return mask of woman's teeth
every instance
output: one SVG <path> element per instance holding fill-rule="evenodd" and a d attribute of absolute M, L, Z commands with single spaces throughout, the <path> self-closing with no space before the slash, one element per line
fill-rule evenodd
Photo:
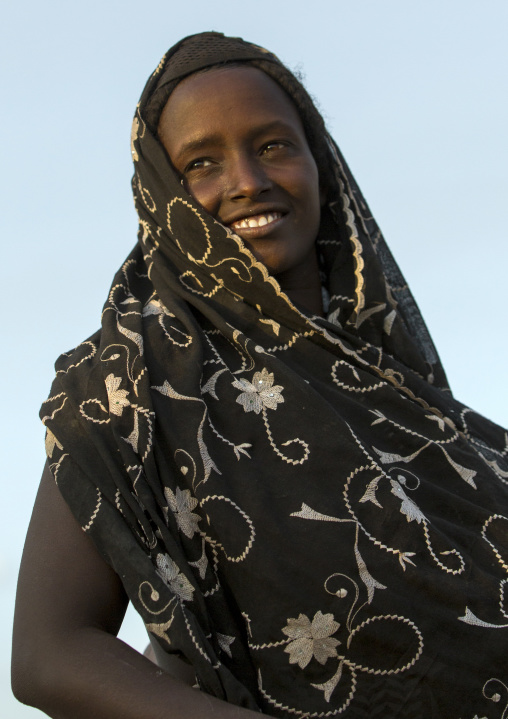
<path fill-rule="evenodd" d="M 241 229 L 259 227 L 266 225 L 282 217 L 282 213 L 276 212 L 274 213 L 269 213 L 265 215 L 258 215 L 251 217 L 243 219 L 232 224 L 232 228 L 236 230 Z"/>

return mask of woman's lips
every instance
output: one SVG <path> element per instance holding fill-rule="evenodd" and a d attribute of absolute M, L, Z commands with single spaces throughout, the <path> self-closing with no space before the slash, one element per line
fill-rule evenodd
<path fill-rule="evenodd" d="M 233 222 L 230 226 L 233 231 L 242 237 L 247 237 L 251 238 L 264 236 L 268 234 L 283 220 L 284 216 L 281 212 L 269 212 L 265 213 L 249 216 Z"/>
<path fill-rule="evenodd" d="M 235 230 L 247 228 L 264 226 L 273 222 L 283 216 L 280 212 L 271 212 L 273 213 L 260 214 L 244 218 L 231 224 L 231 227 Z"/>

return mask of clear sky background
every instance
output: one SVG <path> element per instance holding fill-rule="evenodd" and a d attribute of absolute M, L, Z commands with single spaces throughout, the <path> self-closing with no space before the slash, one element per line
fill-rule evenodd
<path fill-rule="evenodd" d="M 187 0 L 90 0 L 80 3 L 63 0 L 3 0 L 0 31 L 0 134 L 3 328 L 0 358 L 1 394 L 4 404 L 0 419 L 3 457 L 0 541 L 0 715 L 5 719 L 35 719 L 43 714 L 18 704 L 10 695 L 8 671 L 15 585 L 24 537 L 44 460 L 43 437 L 37 410 L 49 391 L 55 358 L 95 331 L 112 277 L 135 242 L 137 226 L 130 193 L 131 162 L 129 140 L 131 119 L 144 83 L 166 49 L 186 34 L 213 29 L 240 36 L 269 48 L 291 67 L 300 69 L 348 161 L 414 293 L 436 343 L 456 397 L 502 425 L 508 426 L 507 360 L 508 356 L 508 232 L 506 215 L 508 190 L 508 2 L 501 0 L 261 0 L 255 2 Z M 139 621 L 130 615 L 121 636 L 140 649 L 146 643 Z"/>

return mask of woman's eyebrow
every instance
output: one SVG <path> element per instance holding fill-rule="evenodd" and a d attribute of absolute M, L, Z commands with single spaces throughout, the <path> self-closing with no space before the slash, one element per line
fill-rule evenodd
<path fill-rule="evenodd" d="M 201 152 L 207 147 L 211 145 L 222 146 L 227 143 L 223 133 L 212 133 L 210 134 L 197 135 L 183 142 L 178 148 L 174 155 L 173 160 L 177 160 L 189 154 L 196 152 Z M 296 129 L 291 125 L 280 119 L 276 119 L 265 123 L 261 123 L 252 127 L 247 135 L 248 139 L 252 139 L 261 134 L 274 131 L 281 132 L 291 132 L 293 135 Z"/>
<path fill-rule="evenodd" d="M 223 139 L 221 135 L 216 133 L 193 137 L 181 144 L 175 154 L 174 160 L 191 153 L 202 151 L 204 147 L 211 145 L 220 145 L 223 143 Z"/>

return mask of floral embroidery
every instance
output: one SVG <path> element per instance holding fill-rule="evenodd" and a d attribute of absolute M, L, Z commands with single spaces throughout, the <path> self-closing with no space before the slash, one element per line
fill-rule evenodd
<path fill-rule="evenodd" d="M 121 416 L 123 411 L 123 408 L 130 405 L 130 401 L 126 397 L 129 393 L 127 390 L 119 389 L 121 382 L 121 377 L 116 377 L 112 374 L 109 374 L 105 380 L 106 389 L 108 394 L 109 408 L 110 413 Z"/>
<path fill-rule="evenodd" d="M 264 407 L 271 409 L 276 409 L 278 403 L 285 402 L 281 394 L 283 387 L 279 385 L 273 385 L 274 379 L 274 375 L 265 368 L 263 370 L 254 374 L 252 383 L 243 378 L 233 380 L 233 386 L 243 391 L 236 399 L 237 403 L 241 404 L 246 412 L 254 411 L 258 415 Z"/>
<path fill-rule="evenodd" d="M 330 636 L 339 628 L 340 624 L 335 622 L 331 613 L 323 614 L 319 610 L 314 616 L 312 623 L 306 615 L 300 614 L 298 618 L 288 618 L 288 624 L 281 630 L 292 640 L 284 651 L 290 655 L 289 664 L 298 664 L 300 668 L 304 669 L 313 657 L 321 664 L 325 664 L 328 658 L 337 656 L 336 648 L 340 641 Z"/>
<path fill-rule="evenodd" d="M 182 602 L 187 601 L 191 601 L 193 597 L 194 588 L 185 575 L 181 573 L 175 562 L 166 554 L 159 553 L 156 558 L 157 572 L 164 582 Z"/>
<path fill-rule="evenodd" d="M 198 523 L 200 520 L 200 516 L 192 511 L 198 504 L 198 500 L 191 496 L 190 489 L 182 490 L 177 486 L 175 495 L 171 489 L 165 488 L 164 493 L 168 506 L 174 514 L 178 527 L 188 538 L 192 538 L 198 530 Z M 167 520 L 168 510 L 165 507 L 164 511 Z"/>

